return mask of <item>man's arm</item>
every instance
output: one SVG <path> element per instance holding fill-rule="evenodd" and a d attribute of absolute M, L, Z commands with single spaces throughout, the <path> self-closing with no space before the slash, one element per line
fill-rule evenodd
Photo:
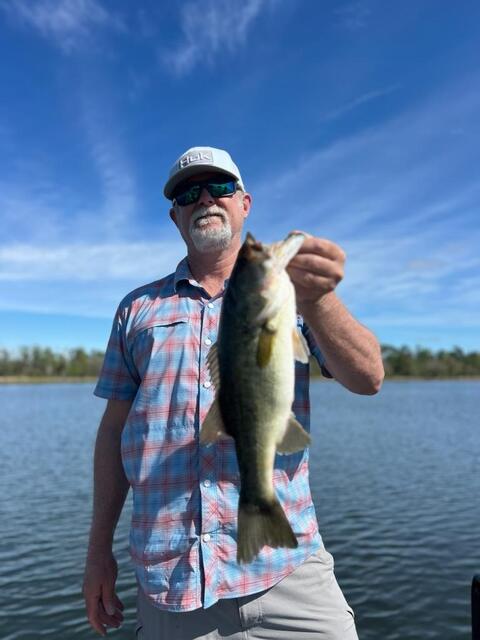
<path fill-rule="evenodd" d="M 298 311 L 302 314 L 326 360 L 326 367 L 337 380 L 351 391 L 361 394 L 374 394 L 380 389 L 384 376 L 384 371 L 380 346 L 374 335 L 365 327 L 356 321 L 334 293 L 335 288 L 343 278 L 344 272 L 345 254 L 339 246 L 327 240 L 318 238 L 304 234 L 307 236 L 298 254 L 289 263 L 288 272 L 295 287 Z"/>
<path fill-rule="evenodd" d="M 332 292 L 323 296 L 318 302 L 302 305 L 301 312 L 317 343 L 326 361 L 326 367 L 336 380 L 355 393 L 372 395 L 378 392 L 383 382 L 384 372 L 380 346 L 374 335 L 365 327 L 356 321 L 336 295 Z"/>
<path fill-rule="evenodd" d="M 109 400 L 98 430 L 95 447 L 94 460 L 94 487 L 93 514 L 85 570 L 83 589 L 88 618 L 91 625 L 99 634 L 105 635 L 107 626 L 119 627 L 123 619 L 121 612 L 123 605 L 115 593 L 115 583 L 117 575 L 117 566 L 112 550 L 114 532 L 129 489 L 129 484 L 124 472 L 121 456 L 121 436 L 132 401 L 116 400 Z"/>

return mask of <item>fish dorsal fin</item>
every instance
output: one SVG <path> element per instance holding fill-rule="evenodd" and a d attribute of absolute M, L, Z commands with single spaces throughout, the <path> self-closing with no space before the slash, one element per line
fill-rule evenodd
<path fill-rule="evenodd" d="M 210 375 L 211 381 L 215 388 L 217 395 L 220 388 L 220 376 L 218 354 L 218 350 L 217 343 L 211 344 L 211 346 L 208 354 L 206 358 L 207 369 L 208 369 Z"/>
<path fill-rule="evenodd" d="M 292 413 L 289 418 L 286 430 L 281 441 L 277 443 L 277 453 L 282 454 L 294 453 L 303 449 L 310 445 L 311 439 L 309 434 L 304 429 Z"/>
<path fill-rule="evenodd" d="M 293 350 L 295 359 L 305 364 L 309 363 L 309 353 L 310 353 L 308 345 L 304 336 L 295 326 L 292 330 Z"/>
<path fill-rule="evenodd" d="M 201 444 L 206 444 L 204 445 L 212 444 L 220 438 L 231 437 L 226 432 L 220 409 L 219 403 L 217 394 L 201 426 L 199 438 Z"/>

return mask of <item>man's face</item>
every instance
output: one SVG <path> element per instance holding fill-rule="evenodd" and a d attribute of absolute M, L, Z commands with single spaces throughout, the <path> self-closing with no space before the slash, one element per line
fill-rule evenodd
<path fill-rule="evenodd" d="M 170 210 L 170 215 L 177 226 L 188 247 L 194 246 L 197 251 L 201 253 L 224 250 L 232 245 L 232 241 L 240 236 L 244 220 L 249 213 L 251 199 L 249 195 L 241 191 L 237 191 L 231 196 L 214 198 L 204 187 L 197 202 L 182 207 L 177 204 Z M 190 177 L 181 184 L 186 185 L 226 175 L 213 172 L 206 172 Z"/>

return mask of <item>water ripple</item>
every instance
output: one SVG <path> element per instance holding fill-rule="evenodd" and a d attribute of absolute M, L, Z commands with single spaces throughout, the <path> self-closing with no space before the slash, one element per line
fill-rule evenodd
<path fill-rule="evenodd" d="M 334 554 L 337 578 L 355 611 L 360 640 L 470 640 L 469 604 L 471 575 L 480 572 L 478 517 L 480 438 L 476 417 L 480 390 L 479 382 L 388 383 L 379 395 L 367 398 L 351 394 L 335 383 L 312 385 L 312 438 L 310 479 L 322 535 L 328 549 Z M 86 622 L 81 593 L 82 574 L 91 510 L 92 454 L 98 420 L 105 405 L 91 396 L 92 385 L 1 387 L 0 446 L 4 457 L 1 499 L 2 531 L 0 542 L 0 636 L 3 640 L 27 640 L 40 638 L 88 640 L 96 637 Z M 132 637 L 135 617 L 135 583 L 127 549 L 130 509 L 128 505 L 119 523 L 114 549 L 119 563 L 118 591 L 126 606 L 124 627 L 113 634 L 119 639 Z M 28 431 L 28 442 L 18 437 L 19 428 Z"/>

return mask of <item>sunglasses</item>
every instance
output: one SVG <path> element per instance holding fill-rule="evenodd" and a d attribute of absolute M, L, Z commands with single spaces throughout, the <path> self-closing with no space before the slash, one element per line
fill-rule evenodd
<path fill-rule="evenodd" d="M 194 182 L 180 186 L 178 190 L 174 192 L 172 200 L 181 206 L 186 206 L 197 202 L 204 188 L 214 198 L 219 198 L 233 195 L 237 189 L 237 184 L 235 180 L 223 178 L 211 178 L 209 180 Z"/>

